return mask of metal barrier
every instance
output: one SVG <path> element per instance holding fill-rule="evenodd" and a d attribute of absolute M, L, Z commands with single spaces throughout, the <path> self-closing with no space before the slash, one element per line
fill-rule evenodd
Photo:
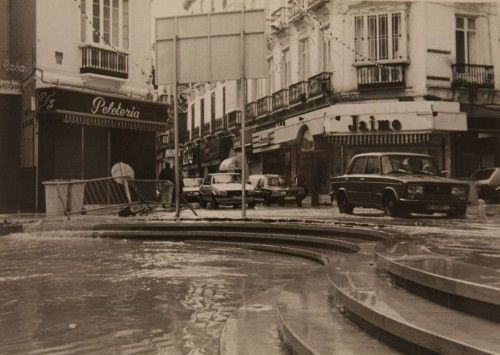
<path fill-rule="evenodd" d="M 173 196 L 173 185 L 170 181 L 162 180 L 145 180 L 124 178 L 118 179 L 111 177 L 86 180 L 51 181 L 43 183 L 46 187 L 46 197 L 47 215 L 53 216 L 83 213 L 111 208 L 120 208 L 137 205 L 142 206 L 138 211 L 142 213 L 147 213 L 153 210 L 153 208 L 160 206 L 166 207 L 171 205 Z"/>

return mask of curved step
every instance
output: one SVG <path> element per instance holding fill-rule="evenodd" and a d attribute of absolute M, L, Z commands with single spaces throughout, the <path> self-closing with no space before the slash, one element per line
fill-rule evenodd
<path fill-rule="evenodd" d="M 466 353 L 477 354 L 500 354 L 500 324 L 460 312 L 435 303 L 399 288 L 394 287 L 387 274 L 377 273 L 374 258 L 370 251 L 363 251 L 354 255 L 346 255 L 335 262 L 329 267 L 328 277 L 331 282 L 335 304 L 347 314 L 397 338 L 434 352 L 448 354 Z"/>
<path fill-rule="evenodd" d="M 402 279 L 449 294 L 492 305 L 492 311 L 498 313 L 500 309 L 500 271 L 489 267 L 468 263 L 449 256 L 431 254 L 425 246 L 411 241 L 400 241 L 388 246 L 380 245 L 374 249 L 377 257 L 377 266 L 381 269 L 390 273 Z"/>
<path fill-rule="evenodd" d="M 384 344 L 377 339 L 369 335 L 344 317 L 339 311 L 332 307 L 328 299 L 328 282 L 325 269 L 321 268 L 305 275 L 287 285 L 280 294 L 278 300 L 277 312 L 278 326 L 284 340 L 291 349 L 292 353 L 301 354 L 390 354 L 399 353 L 394 349 Z"/>

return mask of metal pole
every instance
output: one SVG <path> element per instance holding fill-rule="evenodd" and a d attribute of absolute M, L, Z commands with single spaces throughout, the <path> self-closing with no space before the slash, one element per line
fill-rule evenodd
<path fill-rule="evenodd" d="M 243 6 L 242 15 L 242 25 L 240 47 L 241 45 L 241 77 L 240 81 L 241 85 L 241 137 L 241 153 L 242 175 L 242 218 L 246 218 L 246 149 L 245 145 L 246 111 L 246 102 L 247 100 L 245 72 L 245 6 Z"/>
<path fill-rule="evenodd" d="M 179 170 L 179 135 L 178 112 L 178 92 L 177 59 L 177 33 L 176 33 L 173 40 L 174 54 L 174 114 L 174 142 L 175 156 L 174 160 L 175 168 L 175 213 L 176 218 L 179 218 L 180 214 L 180 200 L 179 185 L 180 181 Z"/>

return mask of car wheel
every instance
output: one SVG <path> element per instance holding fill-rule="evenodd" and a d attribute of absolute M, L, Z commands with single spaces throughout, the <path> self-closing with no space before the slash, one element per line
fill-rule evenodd
<path fill-rule="evenodd" d="M 460 207 L 456 209 L 456 210 L 448 212 L 447 215 L 448 217 L 453 218 L 465 218 L 466 212 L 466 207 Z"/>
<path fill-rule="evenodd" d="M 383 207 L 386 215 L 392 217 L 401 217 L 407 215 L 407 213 L 399 203 L 399 202 L 396 197 L 393 193 L 387 193 L 384 197 Z"/>
<path fill-rule="evenodd" d="M 212 196 L 212 205 L 213 209 L 217 209 L 219 208 L 219 204 L 214 196 L 213 198 Z"/>
<path fill-rule="evenodd" d="M 338 208 L 340 213 L 351 214 L 352 214 L 353 210 L 353 206 L 349 203 L 345 194 L 344 193 L 340 193 L 337 198 L 337 202 Z"/>
<path fill-rule="evenodd" d="M 201 196 L 200 198 L 200 206 L 203 208 L 207 208 L 207 203 Z"/>
<path fill-rule="evenodd" d="M 264 205 L 268 207 L 271 206 L 271 202 L 267 199 L 264 199 Z"/>
<path fill-rule="evenodd" d="M 297 207 L 302 207 L 303 206 L 302 201 L 301 199 L 297 199 L 296 202 Z"/>
<path fill-rule="evenodd" d="M 256 205 L 256 203 L 254 202 L 250 202 L 252 203 L 248 203 L 248 207 L 251 209 L 254 209 Z"/>

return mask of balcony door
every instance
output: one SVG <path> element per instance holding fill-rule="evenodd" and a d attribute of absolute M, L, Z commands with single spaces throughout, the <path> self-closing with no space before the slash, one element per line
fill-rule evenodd
<path fill-rule="evenodd" d="M 465 17 L 461 16 L 456 16 L 456 60 L 457 64 L 477 64 L 476 57 L 477 52 L 476 29 L 476 22 L 474 18 Z"/>

